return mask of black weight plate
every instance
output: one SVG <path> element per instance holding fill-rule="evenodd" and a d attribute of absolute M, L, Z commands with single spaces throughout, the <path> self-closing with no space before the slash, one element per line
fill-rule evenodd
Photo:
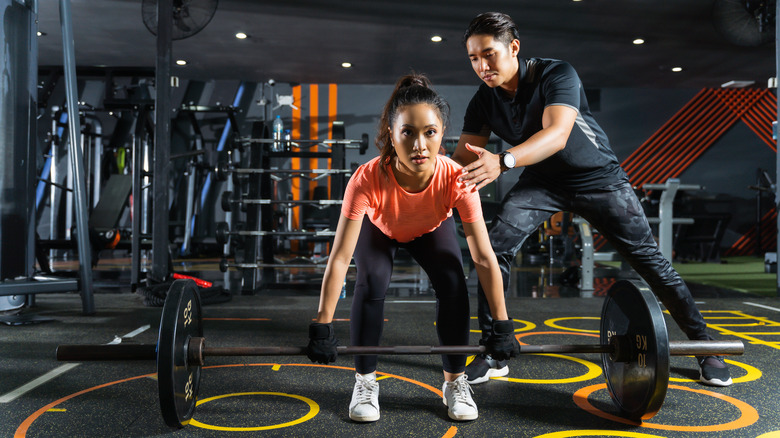
<path fill-rule="evenodd" d="M 161 411 L 166 424 L 171 427 L 181 428 L 188 424 L 194 412 L 198 394 L 201 368 L 195 365 L 189 365 L 187 358 L 187 348 L 190 337 L 203 337 L 201 306 L 198 293 L 198 288 L 193 280 L 175 280 L 170 287 L 164 305 L 160 325 L 157 350 L 158 387 Z"/>
<path fill-rule="evenodd" d="M 215 235 L 217 244 L 223 245 L 228 242 L 229 234 L 229 225 L 225 222 L 219 222 L 216 224 Z"/>
<path fill-rule="evenodd" d="M 226 212 L 230 212 L 232 207 L 231 203 L 232 191 L 224 191 L 221 196 L 220 201 L 221 199 L 221 206 L 222 210 Z"/>
<path fill-rule="evenodd" d="M 612 335 L 623 335 L 627 337 L 631 346 L 631 359 L 627 362 L 613 362 L 609 354 L 602 354 L 602 361 L 608 389 L 613 401 L 619 408 L 623 416 L 636 421 L 649 419 L 657 413 L 663 403 L 668 386 L 669 374 L 669 349 L 668 336 L 663 314 L 653 293 L 642 283 L 623 280 L 614 284 L 609 290 L 602 309 L 600 335 L 600 343 L 609 344 Z"/>

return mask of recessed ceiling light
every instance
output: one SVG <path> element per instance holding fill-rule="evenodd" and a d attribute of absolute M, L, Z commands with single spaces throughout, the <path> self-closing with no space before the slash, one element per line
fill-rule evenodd
<path fill-rule="evenodd" d="M 246 33 L 242 32 L 239 32 L 235 34 L 235 37 L 238 39 L 244 39 L 248 38 L 248 35 Z"/>
<path fill-rule="evenodd" d="M 351 68 L 352 66 L 353 65 L 349 62 L 342 62 L 341 66 L 344 68 Z"/>
<path fill-rule="evenodd" d="M 645 40 L 641 38 L 636 38 L 638 39 L 633 40 L 633 44 L 638 45 L 644 44 Z"/>
<path fill-rule="evenodd" d="M 177 66 L 178 65 L 183 66 L 187 64 L 187 61 L 185 60 L 180 60 L 182 59 L 176 61 Z"/>
<path fill-rule="evenodd" d="M 683 70 L 682 67 L 673 67 L 671 70 L 671 71 L 676 72 L 681 72 Z"/>
<path fill-rule="evenodd" d="M 440 42 L 444 39 L 442 37 L 438 35 L 435 35 L 431 37 L 431 41 L 434 42 Z"/>

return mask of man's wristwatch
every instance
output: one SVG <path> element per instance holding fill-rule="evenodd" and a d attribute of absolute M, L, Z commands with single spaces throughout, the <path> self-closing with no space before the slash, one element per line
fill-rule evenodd
<path fill-rule="evenodd" d="M 516 159 L 512 154 L 507 151 L 505 151 L 500 154 L 500 161 L 501 167 L 505 170 L 511 169 L 515 167 L 516 163 Z"/>

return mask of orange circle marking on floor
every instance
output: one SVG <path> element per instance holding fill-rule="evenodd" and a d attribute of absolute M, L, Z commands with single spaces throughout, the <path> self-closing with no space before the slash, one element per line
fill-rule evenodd
<path fill-rule="evenodd" d="M 606 389 L 606 384 L 598 384 L 579 389 L 573 396 L 574 401 L 578 406 L 586 411 L 595 415 L 609 420 L 631 425 L 664 430 L 695 432 L 713 432 L 740 429 L 754 424 L 759 418 L 758 412 L 750 405 L 737 399 L 714 392 L 706 390 L 689 388 L 684 386 L 676 385 L 669 385 L 668 388 L 678 389 L 692 392 L 707 395 L 730 403 L 739 409 L 741 413 L 739 418 L 730 422 L 716 425 L 696 426 L 668 425 L 644 422 L 639 422 L 630 420 L 610 414 L 599 409 L 592 405 L 588 400 L 588 396 L 597 390 Z"/>

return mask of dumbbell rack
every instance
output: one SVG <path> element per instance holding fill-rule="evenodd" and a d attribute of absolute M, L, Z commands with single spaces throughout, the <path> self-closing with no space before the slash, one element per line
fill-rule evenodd
<path fill-rule="evenodd" d="M 345 171 L 346 162 L 346 144 L 331 141 L 345 138 L 343 124 L 336 122 L 333 127 L 333 140 L 291 140 L 293 146 L 281 151 L 273 151 L 273 144 L 266 141 L 253 141 L 254 137 L 268 139 L 268 127 L 262 122 L 257 122 L 252 131 L 252 138 L 242 140 L 242 147 L 248 157 L 248 168 L 259 171 L 235 168 L 233 180 L 238 196 L 246 198 L 246 202 L 239 201 L 246 213 L 246 220 L 243 224 L 236 220 L 239 214 L 232 214 L 231 230 L 241 229 L 252 233 L 244 239 L 243 247 L 236 249 L 236 263 L 230 265 L 242 272 L 242 294 L 252 294 L 259 289 L 290 288 L 292 284 L 276 282 L 276 270 L 319 266 L 315 264 L 291 263 L 279 262 L 276 240 L 280 239 L 304 241 L 330 235 L 336 228 L 340 212 L 340 204 L 332 201 L 342 199 L 347 179 L 352 173 Z M 275 225 L 274 216 L 278 207 L 297 208 L 312 204 L 312 200 L 275 199 L 274 180 L 296 179 L 300 181 L 326 179 L 330 181 L 329 201 L 324 205 L 329 209 L 329 226 L 327 230 L 308 231 L 304 230 L 279 230 Z M 277 172 L 271 167 L 280 160 L 289 158 L 313 159 L 330 159 L 332 174 L 322 169 L 302 169 L 298 172 L 291 169 L 281 169 Z M 315 285 L 297 284 L 310 289 Z"/>

